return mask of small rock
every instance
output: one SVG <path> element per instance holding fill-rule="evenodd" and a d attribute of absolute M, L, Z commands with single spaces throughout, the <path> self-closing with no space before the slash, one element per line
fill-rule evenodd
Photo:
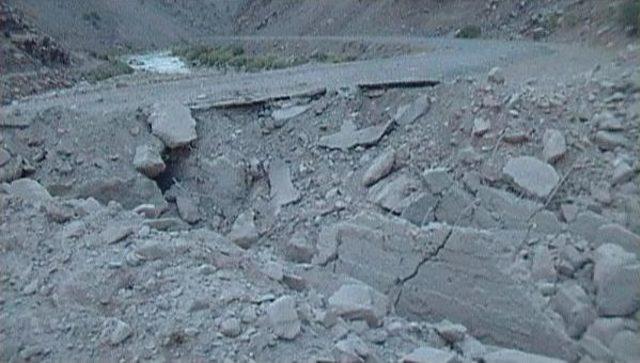
<path fill-rule="evenodd" d="M 503 84 L 505 81 L 505 77 L 502 68 L 498 67 L 493 67 L 489 72 L 487 78 L 489 82 L 497 84 Z"/>
<path fill-rule="evenodd" d="M 573 338 L 579 338 L 589 325 L 594 321 L 597 316 L 595 309 L 591 306 L 590 299 L 583 289 L 576 282 L 565 282 L 559 286 L 556 295 L 551 299 L 550 304 L 553 309 L 561 315 L 565 322 L 567 333 Z"/>
<path fill-rule="evenodd" d="M 369 362 L 369 358 L 372 354 L 370 349 L 365 342 L 355 335 L 352 334 L 341 340 L 334 346 L 333 355 L 336 360 L 336 363 L 362 363 Z"/>
<path fill-rule="evenodd" d="M 144 145 L 136 148 L 133 164 L 137 171 L 138 171 L 150 178 L 154 178 L 166 170 L 166 166 L 159 152 L 153 147 L 148 145 Z"/>
<path fill-rule="evenodd" d="M 98 237 L 99 243 L 104 244 L 102 245 L 114 244 L 123 240 L 135 232 L 135 228 L 129 225 L 113 224 L 108 226 L 100 233 Z"/>
<path fill-rule="evenodd" d="M 227 236 L 229 240 L 244 249 L 250 248 L 259 238 L 259 234 L 254 222 L 254 215 L 252 211 L 248 211 L 239 215 L 234 222 L 230 232 Z"/>
<path fill-rule="evenodd" d="M 41 184 L 34 180 L 25 178 L 16 180 L 9 184 L 8 193 L 17 196 L 25 200 L 43 202 L 50 202 L 53 198 L 49 193 Z"/>
<path fill-rule="evenodd" d="M 228 337 L 236 337 L 240 335 L 242 331 L 241 324 L 240 320 L 236 318 L 229 318 L 222 321 L 220 325 L 220 332 L 224 335 Z"/>
<path fill-rule="evenodd" d="M 422 175 L 425 182 L 429 191 L 433 194 L 439 194 L 453 185 L 453 180 L 449 174 L 447 168 L 432 168 L 424 171 Z"/>
<path fill-rule="evenodd" d="M 188 197 L 184 196 L 176 196 L 176 202 L 178 210 L 180 217 L 186 222 L 190 224 L 194 224 L 201 220 L 201 216 L 198 209 L 197 203 L 192 199 Z"/>
<path fill-rule="evenodd" d="M 467 328 L 460 324 L 455 324 L 447 320 L 445 320 L 436 325 L 436 330 L 441 337 L 450 344 L 456 343 L 464 340 L 465 336 L 467 332 Z"/>
<path fill-rule="evenodd" d="M 600 226 L 597 230 L 595 238 L 597 246 L 604 243 L 609 243 L 620 246 L 627 252 L 633 253 L 640 258 L 640 236 L 634 233 L 621 225 L 613 223 L 615 224 L 607 224 Z"/>
<path fill-rule="evenodd" d="M 543 139 L 543 156 L 546 161 L 550 163 L 554 163 L 564 157 L 567 151 L 566 141 L 564 135 L 559 130 L 551 129 L 547 129 L 544 134 Z"/>
<path fill-rule="evenodd" d="M 593 275 L 593 280 L 596 286 L 596 303 L 598 310 L 599 316 L 626 316 L 635 313 L 640 307 L 640 264 L 634 254 L 626 252 L 622 247 L 608 243 L 597 248 L 594 253 L 594 259 L 595 265 Z"/>
<path fill-rule="evenodd" d="M 370 186 L 376 183 L 385 177 L 390 174 L 393 169 L 395 163 L 396 157 L 395 151 L 390 150 L 384 152 L 375 159 L 370 166 L 366 171 L 363 177 L 362 184 L 366 187 Z"/>
<path fill-rule="evenodd" d="M 511 181 L 526 192 L 535 196 L 542 198 L 546 198 L 553 190 L 559 182 L 560 177 L 552 166 L 532 157 L 524 156 L 520 157 L 510 158 L 503 169 L 503 173 L 507 179 Z"/>
<path fill-rule="evenodd" d="M 614 337 L 610 345 L 611 350 L 619 362 L 624 362 L 629 363 L 636 362 L 640 362 L 640 337 L 637 332 L 633 332 L 627 330 L 619 333 Z"/>
<path fill-rule="evenodd" d="M 407 125 L 413 123 L 429 111 L 431 106 L 431 102 L 428 95 L 422 95 L 409 105 L 404 106 L 399 109 L 397 114 L 395 115 L 394 120 L 400 125 Z"/>
<path fill-rule="evenodd" d="M 133 334 L 130 326 L 126 323 L 116 318 L 109 318 L 104 321 L 103 328 L 102 337 L 110 344 L 114 346 L 120 344 Z"/>
<path fill-rule="evenodd" d="M 347 319 L 358 320 L 363 319 L 372 327 L 378 326 L 387 312 L 387 306 L 388 302 L 386 296 L 363 284 L 348 284 L 340 287 L 328 300 L 329 308 L 338 315 Z"/>
<path fill-rule="evenodd" d="M 322 136 L 319 140 L 318 145 L 330 149 L 340 149 L 344 151 L 357 146 L 369 146 L 374 145 L 380 141 L 381 138 L 391 130 L 394 124 L 393 119 L 383 124 L 376 125 L 357 130 L 352 122 L 348 121 L 345 121 L 340 131 L 337 133 L 330 135 Z"/>
<path fill-rule="evenodd" d="M 294 233 L 294 234 L 287 243 L 285 249 L 285 255 L 288 260 L 293 262 L 300 263 L 310 263 L 314 254 L 314 248 L 312 244 L 307 237 L 307 236 L 301 233 Z"/>
<path fill-rule="evenodd" d="M 301 330 L 301 324 L 296 310 L 294 298 L 290 296 L 283 296 L 271 303 L 267 309 L 267 314 L 269 321 L 274 333 L 280 338 L 287 340 L 294 340 Z"/>
<path fill-rule="evenodd" d="M 419 347 L 409 354 L 403 357 L 399 362 L 406 363 L 454 363 L 458 362 L 458 360 L 455 353 L 429 347 Z"/>
<path fill-rule="evenodd" d="M 480 137 L 487 133 L 490 129 L 491 127 L 491 122 L 482 118 L 475 118 L 473 122 L 472 136 L 473 135 L 477 137 Z"/>
<path fill-rule="evenodd" d="M 615 163 L 611 182 L 614 186 L 619 184 L 623 184 L 633 179 L 636 173 L 636 171 L 624 161 L 620 161 Z"/>
<path fill-rule="evenodd" d="M 574 204 L 562 204 L 561 207 L 561 213 L 562 217 L 565 222 L 570 223 L 574 221 L 575 220 L 578 213 L 578 207 Z"/>
<path fill-rule="evenodd" d="M 623 131 L 624 127 L 622 123 L 619 118 L 615 117 L 611 112 L 605 111 L 594 116 L 593 120 L 597 126 L 599 130 L 610 131 Z"/>
<path fill-rule="evenodd" d="M 605 151 L 614 150 L 616 147 L 625 146 L 628 142 L 624 134 L 616 132 L 602 131 L 598 131 L 595 135 L 594 142 L 600 149 Z"/>
<path fill-rule="evenodd" d="M 270 261 L 265 264 L 265 265 L 262 270 L 263 273 L 268 277 L 275 281 L 282 281 L 282 280 L 284 276 L 284 268 L 282 264 L 276 262 Z"/>
<path fill-rule="evenodd" d="M 0 148 L 0 167 L 4 166 L 6 164 L 11 160 L 11 156 L 8 151 L 3 148 Z"/>
<path fill-rule="evenodd" d="M 272 112 L 272 118 L 277 121 L 284 121 L 298 116 L 302 114 L 308 110 L 311 106 L 294 106 L 286 108 L 279 109 Z"/>

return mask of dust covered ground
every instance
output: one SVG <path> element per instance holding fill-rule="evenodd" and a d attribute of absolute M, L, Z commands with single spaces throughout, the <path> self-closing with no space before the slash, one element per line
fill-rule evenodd
<path fill-rule="evenodd" d="M 359 54 L 354 61 L 331 64 L 312 63 L 285 69 L 250 73 L 239 70 L 196 68 L 183 75 L 137 72 L 90 84 L 75 76 L 95 62 L 84 44 L 69 38 L 2 43 L 12 55 L 31 54 L 19 64 L 6 57 L 2 66 L 14 72 L 57 72 L 70 83 L 53 85 L 54 91 L 9 92 L 0 119 L 0 361 L 387 362 L 581 362 L 640 362 L 640 83 L 638 42 L 613 24 L 597 35 L 568 25 L 541 31 L 537 14 L 580 14 L 602 30 L 604 18 L 585 12 L 590 2 L 475 2 L 474 14 L 455 12 L 465 1 L 424 8 L 422 35 L 451 34 L 463 24 L 502 18 L 500 27 L 487 26 L 482 33 L 494 40 L 423 39 L 397 26 L 414 24 L 411 15 L 364 28 L 364 20 L 340 21 L 350 10 L 381 16 L 383 10 L 408 11 L 408 2 L 330 2 L 320 10 L 317 2 L 183 2 L 128 2 L 129 17 L 152 10 L 158 25 L 170 13 L 176 28 L 163 28 L 168 35 L 206 39 L 214 32 L 217 44 L 243 44 L 255 56 L 277 49 L 284 55 L 342 50 Z M 68 27 L 34 15 L 39 8 L 81 14 L 90 8 L 26 0 L 16 8 L 35 19 L 27 25 L 14 16 L 11 30 L 57 35 Z M 115 3 L 96 8 L 99 16 L 85 19 L 125 37 Z M 195 10 L 213 9 L 236 17 L 212 25 Z M 174 41 L 141 37 L 140 49 L 161 49 Z M 454 19 L 443 25 L 429 18 L 439 12 Z M 45 70 L 47 60 L 58 65 Z"/>

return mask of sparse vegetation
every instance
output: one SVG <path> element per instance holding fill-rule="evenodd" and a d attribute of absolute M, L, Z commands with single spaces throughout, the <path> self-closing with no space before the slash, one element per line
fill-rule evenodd
<path fill-rule="evenodd" d="M 625 28 L 630 29 L 631 32 L 637 35 L 640 34 L 640 0 L 626 0 L 622 5 L 620 9 L 620 21 Z"/>
<path fill-rule="evenodd" d="M 98 82 L 121 75 L 134 73 L 134 69 L 132 68 L 126 63 L 118 59 L 110 58 L 106 63 L 99 66 L 91 70 L 84 73 L 83 78 L 90 82 Z"/>
<path fill-rule="evenodd" d="M 479 38 L 481 35 L 482 31 L 480 27 L 481 26 L 473 25 L 468 25 L 461 28 L 456 32 L 455 36 L 458 38 L 468 39 L 472 39 Z"/>
<path fill-rule="evenodd" d="M 228 68 L 239 70 L 252 71 L 278 69 L 290 67 L 307 63 L 314 61 L 324 63 L 342 63 L 356 60 L 356 56 L 322 52 L 313 54 L 309 57 L 290 57 L 288 58 L 273 54 L 257 55 L 248 54 L 241 46 L 200 46 L 191 46 L 173 49 L 172 54 L 182 58 L 188 62 L 197 66 L 214 67 L 223 69 Z"/>

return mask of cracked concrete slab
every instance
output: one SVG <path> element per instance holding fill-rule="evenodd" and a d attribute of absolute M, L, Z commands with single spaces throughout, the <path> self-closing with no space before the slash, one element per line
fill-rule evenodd
<path fill-rule="evenodd" d="M 514 278 L 510 270 L 518 243 L 523 240 L 526 234 L 509 231 L 491 233 L 474 229 L 435 224 L 420 228 L 400 218 L 388 217 L 373 213 L 362 213 L 350 221 L 336 224 L 337 258 L 334 271 L 352 276 L 395 298 L 396 311 L 407 317 L 423 320 L 439 321 L 445 318 L 468 327 L 473 336 L 481 337 L 487 342 L 570 360 L 576 356 L 576 346 L 565 332 L 562 322 L 555 321 L 545 313 L 545 304 L 541 295 Z M 370 265 L 378 266 L 373 272 Z"/>

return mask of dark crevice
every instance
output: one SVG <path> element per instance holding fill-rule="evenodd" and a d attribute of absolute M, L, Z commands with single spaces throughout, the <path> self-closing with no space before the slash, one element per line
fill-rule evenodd
<path fill-rule="evenodd" d="M 163 153 L 162 157 L 166 166 L 165 170 L 155 178 L 156 183 L 162 192 L 163 194 L 167 191 L 174 185 L 176 181 L 181 179 L 181 163 L 188 157 L 190 152 L 189 147 L 183 147 L 185 148 L 174 149 L 172 150 L 166 149 Z"/>

